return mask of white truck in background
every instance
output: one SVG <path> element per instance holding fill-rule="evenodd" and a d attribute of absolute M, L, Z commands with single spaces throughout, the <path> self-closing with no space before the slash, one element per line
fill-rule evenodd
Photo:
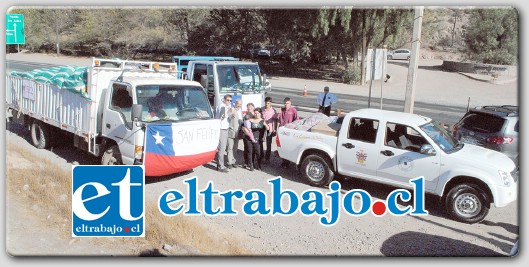
<path fill-rule="evenodd" d="M 11 120 L 29 127 L 31 134 L 31 141 L 38 148 L 47 148 L 64 135 L 73 136 L 73 143 L 75 147 L 101 158 L 101 165 L 145 165 L 145 176 L 158 176 L 182 172 L 209 162 L 214 158 L 218 142 L 221 121 L 213 119 L 213 113 L 203 88 L 199 83 L 175 78 L 176 64 L 136 61 L 100 59 L 94 58 L 91 65 L 86 72 L 86 86 L 79 88 L 64 88 L 52 83 L 47 83 L 10 74 L 6 78 L 6 91 L 7 113 Z M 149 150 L 146 146 L 149 142 L 158 144 L 160 139 L 150 142 L 153 137 L 148 130 L 167 125 L 168 132 L 163 144 L 172 146 L 172 155 L 164 155 L 169 161 L 161 167 L 157 165 L 153 166 L 154 160 L 147 162 L 146 155 Z M 155 116 L 150 109 L 151 98 L 164 96 L 162 104 L 165 111 L 165 116 Z M 177 137 L 177 133 L 186 132 L 186 143 Z M 150 149 L 153 155 L 163 153 L 153 145 Z M 195 138 L 198 134 L 202 138 Z"/>
<path fill-rule="evenodd" d="M 324 186 L 330 183 L 336 174 L 383 183 L 398 187 L 411 188 L 410 180 L 420 177 L 424 178 L 425 192 L 440 196 L 448 213 L 455 220 L 467 223 L 476 223 L 482 221 L 488 213 L 490 204 L 494 203 L 496 207 L 503 207 L 517 199 L 519 173 L 513 161 L 502 153 L 474 145 L 458 143 L 440 126 L 429 118 L 413 114 L 373 109 L 363 109 L 349 112 L 345 117 L 339 118 L 340 123 L 328 121 L 327 117 L 319 120 L 311 117 L 278 128 L 276 140 L 280 157 L 296 164 L 301 172 L 306 182 L 314 186 Z"/>
<path fill-rule="evenodd" d="M 227 94 L 232 95 L 232 103 L 238 99 L 242 99 L 242 110 L 246 113 L 247 103 L 253 103 L 255 107 L 264 107 L 265 94 L 271 90 L 271 86 L 270 82 L 266 77 L 266 75 L 262 75 L 258 63 L 228 60 L 219 61 L 213 60 L 188 61 L 187 71 L 186 75 L 187 79 L 198 82 L 206 89 L 210 103 L 213 107 L 219 106 L 222 102 L 222 98 Z"/>

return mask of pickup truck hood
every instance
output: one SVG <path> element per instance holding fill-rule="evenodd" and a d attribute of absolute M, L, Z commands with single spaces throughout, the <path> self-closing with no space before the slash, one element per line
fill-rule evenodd
<path fill-rule="evenodd" d="M 455 156 L 463 161 L 467 161 L 473 163 L 474 165 L 491 166 L 496 166 L 498 170 L 501 170 L 509 172 L 515 168 L 515 165 L 513 161 L 505 155 L 499 152 L 489 149 L 484 148 L 479 146 L 469 144 L 465 144 L 463 148 L 457 152 L 454 153 L 454 157 Z"/>

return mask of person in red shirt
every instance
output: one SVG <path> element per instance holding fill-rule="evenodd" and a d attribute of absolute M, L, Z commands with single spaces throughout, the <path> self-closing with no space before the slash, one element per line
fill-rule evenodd
<path fill-rule="evenodd" d="M 279 126 L 283 126 L 299 119 L 299 117 L 296 108 L 292 107 L 292 103 L 289 97 L 284 98 L 284 107 L 281 108 L 281 111 L 278 116 L 279 124 Z"/>
<path fill-rule="evenodd" d="M 279 126 L 283 126 L 299 119 L 299 117 L 296 108 L 292 107 L 292 103 L 289 97 L 284 98 L 284 107 L 282 107 L 280 112 L 278 116 L 279 124 Z M 285 169 L 289 167 L 289 161 L 284 159 L 283 160 L 281 166 L 281 167 L 286 168 Z"/>

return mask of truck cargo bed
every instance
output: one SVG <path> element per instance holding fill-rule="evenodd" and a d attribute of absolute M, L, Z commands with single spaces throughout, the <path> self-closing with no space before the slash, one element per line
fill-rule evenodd
<path fill-rule="evenodd" d="M 7 107 L 18 111 L 18 114 L 25 114 L 36 119 L 41 120 L 49 124 L 72 133 L 82 136 L 88 137 L 89 134 L 94 132 L 90 124 L 90 115 L 93 103 L 92 100 L 84 96 L 77 92 L 59 88 L 57 85 L 44 83 L 39 82 L 25 78 L 8 75 L 6 77 L 6 97 Z"/>

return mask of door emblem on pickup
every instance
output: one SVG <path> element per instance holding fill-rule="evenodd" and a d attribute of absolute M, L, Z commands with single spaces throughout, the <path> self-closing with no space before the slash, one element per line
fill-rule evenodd
<path fill-rule="evenodd" d="M 359 150 L 356 154 L 357 162 L 363 164 L 365 162 L 367 158 L 367 154 L 365 153 L 363 149 Z"/>
<path fill-rule="evenodd" d="M 402 156 L 404 157 L 400 157 L 398 161 L 399 168 L 404 171 L 409 171 L 413 169 L 413 162 L 411 158 L 407 156 Z"/>

